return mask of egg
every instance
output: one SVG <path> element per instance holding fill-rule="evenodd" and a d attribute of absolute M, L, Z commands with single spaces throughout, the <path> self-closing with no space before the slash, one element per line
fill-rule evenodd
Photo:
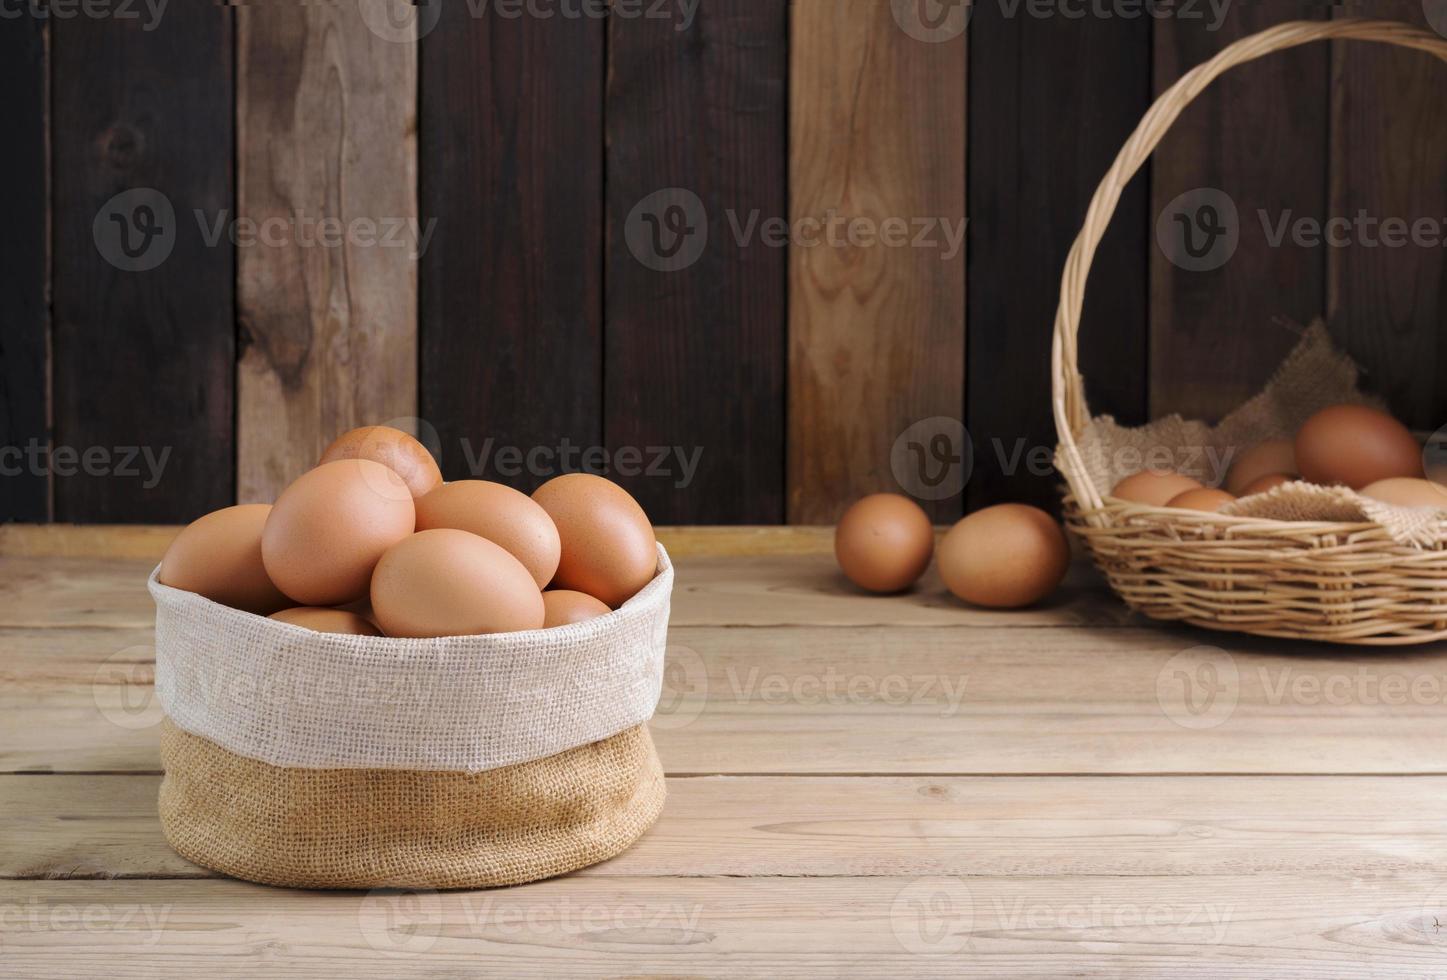
<path fill-rule="evenodd" d="M 1202 487 L 1186 491 L 1170 500 L 1166 506 L 1173 508 L 1195 510 L 1207 512 L 1219 512 L 1222 508 L 1236 500 L 1233 495 L 1222 490 Z"/>
<path fill-rule="evenodd" d="M 610 613 L 609 607 L 594 597 L 580 592 L 560 589 L 542 592 L 545 611 L 543 627 L 548 628 L 580 622 Z"/>
<path fill-rule="evenodd" d="M 350 430 L 333 441 L 322 454 L 318 465 L 336 460 L 362 458 L 383 464 L 399 475 L 414 498 L 422 497 L 442 483 L 442 476 L 436 461 L 428 450 L 414 437 L 398 429 L 386 426 L 367 426 Z"/>
<path fill-rule="evenodd" d="M 559 565 L 561 546 L 558 530 L 546 511 L 526 494 L 498 483 L 478 480 L 465 480 L 443 484 L 417 500 L 417 529 L 450 528 L 468 531 L 488 539 L 501 546 L 519 560 L 529 570 L 540 590 L 551 581 Z"/>
<path fill-rule="evenodd" d="M 158 579 L 162 584 L 198 594 L 224 605 L 249 612 L 265 615 L 292 604 L 270 579 L 263 563 L 262 533 L 272 506 L 264 504 L 245 504 L 223 508 L 205 515 L 185 527 L 170 544 L 161 561 Z"/>
<path fill-rule="evenodd" d="M 1376 481 L 1358 491 L 1363 495 L 1385 503 L 1405 507 L 1428 507 L 1447 510 L 1447 486 L 1424 479 L 1399 477 Z"/>
<path fill-rule="evenodd" d="M 1407 428 L 1389 415 L 1362 405 L 1338 405 L 1323 409 L 1309 418 L 1298 431 L 1295 443 L 1295 454 L 1302 477 L 1311 482 L 1324 485 L 1343 485 L 1357 489 L 1390 477 L 1421 477 L 1423 473 L 1422 447 Z"/>
<path fill-rule="evenodd" d="M 412 498 L 400 476 L 379 462 L 363 459 L 347 459 L 324 463 L 300 477 L 284 490 L 271 510 L 262 534 L 261 550 L 266 571 L 279 588 L 299 604 L 313 606 L 342 605 L 366 596 L 373 569 L 385 551 L 414 531 L 415 511 Z"/>
<path fill-rule="evenodd" d="M 1202 484 L 1196 479 L 1170 471 L 1147 469 L 1125 478 L 1116 485 L 1111 495 L 1119 499 L 1163 508 L 1174 498 L 1189 490 L 1201 488 Z"/>
<path fill-rule="evenodd" d="M 373 623 L 354 612 L 342 609 L 323 607 L 294 607 L 273 613 L 269 618 L 318 632 L 370 636 L 382 635 Z"/>
<path fill-rule="evenodd" d="M 571 473 L 551 479 L 536 490 L 532 498 L 550 515 L 558 531 L 561 544 L 560 562 L 552 582 L 554 588 L 581 591 L 616 609 L 652 579 L 659 564 L 654 533 L 645 513 L 631 495 L 610 480 L 591 474 Z"/>
<path fill-rule="evenodd" d="M 1294 443 L 1287 440 L 1269 440 L 1251 447 L 1240 453 L 1231 464 L 1224 482 L 1224 489 L 1235 496 L 1246 495 L 1248 487 L 1263 477 L 1276 474 L 1293 474 L 1297 472 Z"/>
<path fill-rule="evenodd" d="M 928 515 L 916 502 L 899 494 L 879 493 L 861 498 L 848 508 L 836 528 L 834 538 L 835 555 L 842 571 L 853 583 L 866 590 L 879 593 L 899 592 L 910 587 L 926 570 L 934 550 L 934 530 Z"/>
<path fill-rule="evenodd" d="M 938 568 L 948 589 L 956 596 L 975 605 L 999 608 L 1016 608 L 1031 605 L 1052 593 L 1064 578 L 1070 561 L 1069 544 L 1059 524 L 1043 510 L 1022 504 L 1002 504 L 983 509 L 959 521 L 943 538 L 938 549 Z"/>
<path fill-rule="evenodd" d="M 465 530 L 438 528 L 416 532 L 393 545 L 378 562 L 371 583 L 372 608 L 378 624 L 387 635 L 397 637 L 429 637 L 467 635 L 537 629 L 545 622 L 544 598 L 527 568 L 500 545 Z"/>
<path fill-rule="evenodd" d="M 1267 492 L 1278 487 L 1294 481 L 1298 478 L 1294 474 L 1278 473 L 1271 473 L 1257 478 L 1243 489 L 1240 495 L 1244 497 Z"/>

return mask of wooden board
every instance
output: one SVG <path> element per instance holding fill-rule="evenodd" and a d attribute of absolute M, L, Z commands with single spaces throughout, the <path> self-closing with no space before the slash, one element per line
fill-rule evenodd
<path fill-rule="evenodd" d="M 46 446 L 49 441 L 49 201 L 47 111 L 49 103 L 45 21 L 24 15 L 0 24 L 0 91 L 7 95 L 0 103 L 0 131 L 9 134 L 10 147 L 0 158 L 0 229 L 0 316 L 5 331 L 0 339 L 0 448 L 0 520 L 43 521 L 50 518 L 50 478 L 44 466 L 31 463 L 25 455 L 30 445 Z"/>
<path fill-rule="evenodd" d="M 787 249 L 765 233 L 787 215 L 788 3 L 784 0 L 712 0 L 707 4 L 638 5 L 645 15 L 609 17 L 607 116 L 607 258 L 604 426 L 612 476 L 636 496 L 655 523 L 769 523 L 783 521 Z"/>
<path fill-rule="evenodd" d="M 1132 876 L 1267 874 L 1382 876 L 1434 873 L 1447 840 L 1447 780 L 1440 778 L 1296 777 L 1280 780 L 1281 793 L 1263 793 L 1264 779 L 1248 777 L 1110 777 L 1087 781 L 1065 777 L 989 778 L 718 776 L 669 779 L 667 806 L 659 821 L 635 847 L 616 858 L 577 873 L 580 877 L 847 876 Z M 158 775 L 42 776 L 0 776 L 0 817 L 9 832 L 0 844 L 0 879 L 221 878 L 175 854 L 165 842 L 157 816 Z"/>
<path fill-rule="evenodd" d="M 1410 426 L 1432 432 L 1447 421 L 1447 387 L 1440 378 L 1447 369 L 1447 346 L 1440 329 L 1447 312 L 1447 229 L 1447 127 L 1442 116 L 1447 98 L 1447 64 L 1415 52 L 1356 42 L 1336 46 L 1332 63 L 1331 214 L 1352 218 L 1362 212 L 1381 223 L 1394 218 L 1409 225 L 1425 219 L 1436 231 L 1434 244 L 1386 245 L 1385 227 L 1372 228 L 1351 247 L 1328 249 L 1329 310 L 1332 333 L 1367 370 L 1366 383 L 1388 399 L 1395 414 Z M 1349 0 L 1336 8 L 1336 15 L 1396 19 L 1428 27 L 1423 4 L 1412 0 Z M 1437 29 L 1447 31 L 1439 5 Z"/>
<path fill-rule="evenodd" d="M 473 17 L 477 4 L 445 3 L 421 44 L 421 204 L 424 220 L 437 221 L 432 243 L 422 261 L 420 413 L 438 433 L 445 477 L 497 479 L 529 492 L 563 467 L 563 446 L 597 447 L 602 441 L 602 256 L 604 24 L 595 18 L 503 16 L 499 7 Z"/>
<path fill-rule="evenodd" d="M 790 212 L 793 222 L 863 219 L 886 234 L 887 219 L 909 223 L 909 245 L 849 244 L 845 230 L 809 230 L 809 239 L 823 243 L 790 250 L 789 348 L 788 515 L 793 523 L 832 523 L 852 500 L 869 492 L 900 489 L 891 450 L 911 426 L 934 419 L 963 420 L 965 359 L 964 242 L 952 250 L 940 223 L 962 233 L 965 208 L 966 47 L 963 33 L 944 28 L 947 39 L 918 39 L 905 30 L 911 5 L 870 0 L 802 0 L 794 5 L 791 55 Z M 963 450 L 946 432 L 927 424 L 916 445 L 944 447 L 929 459 L 927 477 L 945 489 L 951 458 Z M 962 512 L 959 492 L 926 503 L 935 520 L 946 523 Z M 914 248 L 923 222 L 932 222 L 927 238 L 935 246 Z"/>
<path fill-rule="evenodd" d="M 1011 500 L 1058 508 L 1060 479 L 1051 463 L 1057 439 L 1051 406 L 1050 347 L 1062 268 L 1095 188 L 1149 104 L 1151 40 L 1149 22 L 1092 18 L 1006 16 L 1006 5 L 976 4 L 971 22 L 969 308 L 968 426 L 973 440 L 974 466 L 968 493 L 969 510 Z M 1081 364 L 1093 413 L 1110 413 L 1126 424 L 1144 421 L 1147 394 L 1146 345 L 1147 179 L 1141 176 L 1123 196 L 1092 271 L 1082 325 Z"/>
<path fill-rule="evenodd" d="M 187 521 L 234 500 L 234 250 L 225 236 L 209 244 L 203 229 L 233 209 L 233 111 L 231 7 L 208 4 L 171 5 L 162 18 L 57 17 L 52 23 L 52 118 L 64 121 L 52 129 L 54 206 L 53 365 L 54 444 L 75 456 L 54 459 L 55 518 L 68 521 Z"/>
<path fill-rule="evenodd" d="M 390 422 L 411 432 L 416 411 L 417 259 L 427 232 L 416 220 L 416 44 L 377 34 L 357 4 L 308 4 L 237 8 L 237 212 L 255 226 L 249 243 L 238 247 L 237 295 L 241 350 L 237 410 L 238 501 L 269 502 L 292 480 L 310 468 L 333 438 L 358 425 Z"/>
<path fill-rule="evenodd" d="M 1296 245 L 1287 231 L 1276 246 L 1271 239 L 1288 224 L 1302 218 L 1324 221 L 1326 213 L 1329 46 L 1316 43 L 1232 69 L 1204 93 L 1181 116 L 1156 153 L 1153 164 L 1151 227 L 1151 417 L 1178 412 L 1190 418 L 1218 419 L 1259 391 L 1300 337 L 1281 317 L 1303 326 L 1324 314 L 1326 250 Z M 1294 2 L 1234 6 L 1217 32 L 1183 20 L 1163 19 L 1156 27 L 1155 87 L 1158 93 L 1231 42 L 1286 20 L 1329 17 L 1321 3 Z M 1198 220 L 1204 206 L 1214 206 L 1221 222 L 1234 225 L 1240 243 L 1227 261 L 1227 241 L 1197 261 L 1180 252 L 1181 225 L 1165 228 L 1175 259 L 1163 251 L 1161 223 L 1187 219 L 1195 246 L 1204 249 L 1208 240 Z M 1213 194 L 1176 205 L 1180 195 L 1205 187 Z M 1225 200 L 1235 207 L 1232 221 Z"/>

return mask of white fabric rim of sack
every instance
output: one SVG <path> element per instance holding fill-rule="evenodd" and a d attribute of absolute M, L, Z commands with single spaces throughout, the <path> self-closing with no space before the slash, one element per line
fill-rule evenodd
<path fill-rule="evenodd" d="M 160 584 L 154 570 L 147 585 L 156 603 L 156 691 L 166 713 L 176 725 L 240 755 L 276 766 L 298 768 L 374 768 L 477 772 L 546 757 L 620 733 L 652 718 L 661 690 L 673 573 L 668 555 L 660 543 L 658 571 L 652 581 L 615 612 L 591 620 L 546 630 L 426 639 L 387 638 L 320 633 L 223 606 L 202 596 Z"/>

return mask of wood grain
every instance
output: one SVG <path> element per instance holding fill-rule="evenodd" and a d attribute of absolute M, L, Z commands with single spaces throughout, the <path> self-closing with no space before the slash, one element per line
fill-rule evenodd
<path fill-rule="evenodd" d="M 87 975 L 154 977 L 159 962 L 189 975 L 244 976 L 277 969 L 296 977 L 396 976 L 398 962 L 438 975 L 468 970 L 529 977 L 703 974 L 750 977 L 915 976 L 939 977 L 1156 976 L 1195 978 L 1321 977 L 1366 980 L 1389 976 L 1430 976 L 1444 958 L 1443 938 L 1433 925 L 1447 910 L 1438 875 L 1404 874 L 1348 881 L 1338 875 L 1239 874 L 1213 877 L 1206 892 L 1201 877 L 643 878 L 567 878 L 486 892 L 390 893 L 307 892 L 220 881 L 4 882 L 3 895 L 14 912 L 2 925 L 8 967 L 24 976 Z"/>
<path fill-rule="evenodd" d="M 49 102 L 45 20 L 24 15 L 0 23 L 0 92 L 7 93 L 0 103 L 0 131 L 10 135 L 10 147 L 0 158 L 0 229 L 0 322 L 5 326 L 0 338 L 0 472 L 0 521 L 44 521 L 50 517 L 50 477 L 44 468 L 31 465 L 25 455 L 30 445 L 46 446 L 49 442 L 49 321 L 50 211 L 47 112 Z"/>
<path fill-rule="evenodd" d="M 474 17 L 475 4 L 447 3 L 421 45 L 421 199 L 423 216 L 437 222 L 435 237 L 422 263 L 421 324 L 421 413 L 439 433 L 445 477 L 497 479 L 528 492 L 560 469 L 559 447 L 597 447 L 602 441 L 602 265 L 603 137 L 604 25 L 598 18 L 503 16 L 496 8 Z M 550 453 L 527 465 L 528 454 L 541 447 Z"/>
<path fill-rule="evenodd" d="M 1447 421 L 1447 387 L 1441 379 L 1447 368 L 1447 344 L 1440 334 L 1447 307 L 1447 139 L 1447 65 L 1418 53 L 1357 42 L 1334 47 L 1332 64 L 1330 215 L 1352 219 L 1362 213 L 1380 223 L 1395 219 L 1409 226 L 1424 219 L 1435 229 L 1435 244 L 1386 245 L 1387 229 L 1380 224 L 1357 237 L 1352 247 L 1327 249 L 1330 323 L 1333 335 L 1366 369 L 1366 384 L 1387 398 L 1395 414 L 1412 427 L 1432 432 Z M 1428 27 L 1423 4 L 1414 0 L 1348 0 L 1336 8 L 1336 15 L 1396 19 Z M 1439 15 L 1438 30 L 1447 29 Z"/>
<path fill-rule="evenodd" d="M 1050 462 L 1057 439 L 1051 410 L 1050 341 L 1061 271 L 1095 188 L 1149 104 L 1151 36 L 1147 20 L 1008 16 L 1003 5 L 976 3 L 971 21 L 969 306 L 968 423 L 974 446 L 974 468 L 968 491 L 969 510 L 1011 500 L 1057 509 L 1060 480 Z M 1109 234 L 1096 258 L 1082 323 L 1081 363 L 1093 412 L 1112 414 L 1127 425 L 1144 421 L 1147 397 L 1147 295 L 1143 275 L 1147 259 L 1147 178 L 1142 177 L 1122 196 Z"/>
<path fill-rule="evenodd" d="M 1306 324 L 1324 313 L 1326 259 L 1321 248 L 1296 246 L 1288 234 L 1278 247 L 1271 241 L 1281 223 L 1324 217 L 1327 199 L 1329 46 L 1316 43 L 1265 58 L 1228 73 L 1184 112 L 1155 155 L 1152 164 L 1150 377 L 1152 418 L 1177 411 L 1190 418 L 1218 419 L 1259 391 L 1300 336 L 1275 318 Z M 1321 3 L 1293 2 L 1234 6 L 1218 32 L 1180 19 L 1160 20 L 1156 27 L 1155 88 L 1159 92 L 1230 43 L 1282 21 L 1328 16 Z M 1156 223 L 1178 195 L 1202 187 L 1223 191 L 1235 203 L 1240 238 L 1236 254 L 1217 269 L 1199 270 L 1177 266 L 1161 248 Z"/>
<path fill-rule="evenodd" d="M 224 237 L 211 244 L 201 228 L 232 208 L 233 101 L 231 8 L 209 4 L 172 5 L 161 18 L 58 17 L 52 22 L 54 250 L 53 366 L 54 444 L 79 457 L 54 460 L 54 517 L 65 521 L 184 522 L 233 501 L 234 464 L 234 250 Z M 119 227 L 145 268 L 125 269 L 111 243 Z M 157 216 L 155 236 L 140 236 L 145 214 Z"/>
<path fill-rule="evenodd" d="M 418 226 L 416 195 L 416 43 L 387 40 L 372 31 L 354 3 L 237 7 L 238 218 L 256 223 L 256 238 L 238 249 L 238 310 L 242 353 L 238 373 L 238 501 L 268 501 L 314 463 L 334 437 L 358 425 L 390 422 L 411 432 L 416 411 L 417 259 L 426 229 Z"/>
<path fill-rule="evenodd" d="M 576 873 L 577 877 L 846 876 L 962 875 L 998 877 L 1133 876 L 1263 874 L 1343 874 L 1362 877 L 1434 872 L 1447 839 L 1447 780 L 1437 777 L 1289 777 L 1268 781 L 1251 777 L 1116 777 L 1088 780 L 1065 777 L 989 778 L 718 776 L 669 779 L 668 803 L 659 821 L 638 844 L 617 858 Z M 0 846 L 0 879 L 221 878 L 173 853 L 161 833 L 156 805 L 160 775 L 0 776 L 0 817 L 8 831 Z"/>
<path fill-rule="evenodd" d="M 788 9 L 787 0 L 711 0 L 707 4 L 655 5 L 671 16 L 611 17 L 607 95 L 607 313 L 604 418 L 608 449 L 642 454 L 646 462 L 672 446 L 665 472 L 623 474 L 620 461 L 610 474 L 635 495 L 655 523 L 768 523 L 783 521 L 787 249 L 765 237 L 764 226 L 787 215 Z M 675 246 L 696 241 L 703 247 L 695 262 L 678 268 L 649 265 Z M 644 225 L 651 218 L 667 223 L 673 213 L 684 214 L 695 232 L 675 238 L 670 227 L 659 231 L 658 250 Z M 698 205 L 675 213 L 680 201 L 657 203 L 656 192 L 677 187 Z M 696 472 L 688 475 L 678 455 L 694 460 Z"/>
<path fill-rule="evenodd" d="M 938 225 L 933 225 L 934 248 L 851 245 L 840 231 L 809 236 L 821 244 L 790 249 L 788 515 L 796 523 L 832 523 L 855 498 L 870 492 L 900 489 L 890 461 L 895 439 L 914 423 L 938 417 L 960 420 L 964 407 L 965 335 L 964 248 L 952 254 Z M 896 5 L 864 0 L 801 0 L 793 6 L 790 137 L 790 211 L 793 222 L 868 219 L 882 229 L 887 218 L 910 222 L 910 242 L 916 241 L 917 221 L 944 220 L 958 231 L 965 215 L 966 48 L 963 34 L 938 42 L 916 40 L 891 17 Z M 963 502 L 957 495 L 927 504 L 935 520 L 945 523 L 960 514 Z"/>

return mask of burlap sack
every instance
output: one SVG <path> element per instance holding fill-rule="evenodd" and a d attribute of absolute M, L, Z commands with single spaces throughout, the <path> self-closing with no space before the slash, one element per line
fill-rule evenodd
<path fill-rule="evenodd" d="M 167 717 L 162 734 L 161 824 L 169 842 L 183 857 L 230 875 L 268 884 L 336 888 L 395 886 L 447 888 L 509 885 L 571 871 L 613 856 L 631 844 L 656 819 L 665 797 L 662 772 L 647 728 L 661 689 L 673 570 L 661 545 L 658 574 L 638 595 L 607 616 L 561 628 L 484 636 L 409 639 L 321 634 L 226 607 L 150 580 L 157 607 L 157 692 Z"/>
<path fill-rule="evenodd" d="M 1100 494 L 1105 497 L 1120 480 L 1148 465 L 1175 469 L 1215 486 L 1221 480 L 1235 455 L 1266 439 L 1290 439 L 1308 417 L 1326 406 L 1349 403 L 1385 409 L 1381 400 L 1360 390 L 1358 366 L 1334 345 L 1324 325 L 1319 322 L 1304 330 L 1302 339 L 1277 370 L 1265 389 L 1214 425 L 1172 415 L 1135 429 L 1121 426 L 1109 415 L 1093 418 L 1077 440 L 1088 476 Z M 1443 513 L 1427 509 L 1399 507 L 1364 497 L 1346 487 L 1323 487 L 1297 482 L 1230 504 L 1222 514 L 1291 521 L 1363 522 L 1381 524 L 1398 543 L 1432 548 L 1447 538 L 1447 523 Z"/>

